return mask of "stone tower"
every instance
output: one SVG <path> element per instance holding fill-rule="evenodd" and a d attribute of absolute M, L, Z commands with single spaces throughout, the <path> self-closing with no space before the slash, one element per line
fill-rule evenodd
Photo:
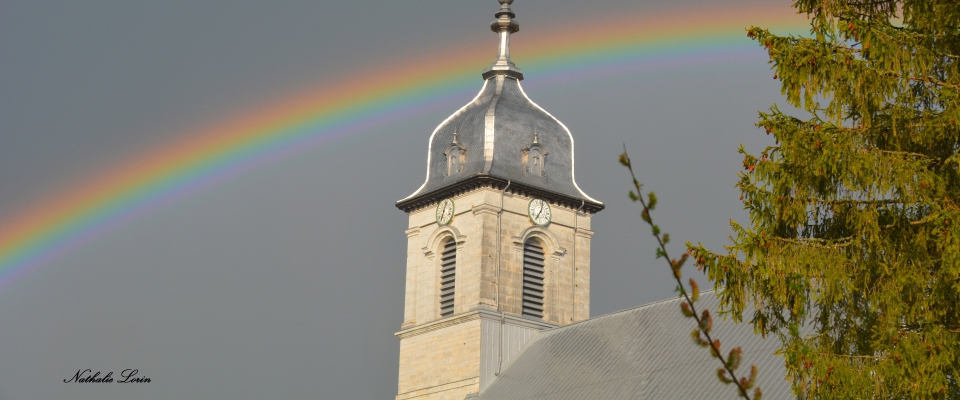
<path fill-rule="evenodd" d="M 574 141 L 567 127 L 529 99 L 520 85 L 523 75 L 510 59 L 510 35 L 520 30 L 509 0 L 499 0 L 501 6 L 491 27 L 500 36 L 498 58 L 482 75 L 485 83 L 475 99 L 442 122 L 429 139 L 426 182 L 410 196 L 397 202 L 397 207 L 409 214 L 406 282 L 404 316 L 400 332 L 400 361 L 398 399 L 462 399 L 485 388 L 536 332 L 589 318 L 591 216 L 605 206 L 582 192 L 574 180 Z"/>

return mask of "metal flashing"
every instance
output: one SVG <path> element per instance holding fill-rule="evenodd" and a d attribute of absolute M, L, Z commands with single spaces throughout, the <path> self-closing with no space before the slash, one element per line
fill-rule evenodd
<path fill-rule="evenodd" d="M 491 101 L 485 116 L 484 123 L 484 164 L 483 173 L 488 174 L 492 165 L 493 161 L 495 141 L 496 111 L 497 104 L 502 94 L 503 86 L 505 77 L 502 75 L 496 75 L 496 91 Z"/>
<path fill-rule="evenodd" d="M 564 131 L 568 134 L 570 141 L 571 152 L 570 156 L 571 162 L 570 166 L 571 170 L 571 179 L 574 186 L 585 198 L 594 202 L 603 204 L 601 202 L 592 198 L 580 189 L 575 180 L 575 144 L 572 133 L 566 125 L 547 111 L 531 100 L 525 92 L 520 84 L 518 82 L 518 88 L 528 102 L 551 118 L 564 129 Z"/>
<path fill-rule="evenodd" d="M 434 138 L 441 129 L 447 125 L 450 121 L 458 116 L 466 110 L 470 106 L 476 103 L 486 90 L 487 86 L 487 81 L 485 81 L 483 86 L 479 92 L 471 102 L 465 105 L 438 125 L 432 133 L 428 142 L 427 176 L 425 182 L 415 192 L 398 202 L 402 202 L 415 196 L 425 187 L 430 180 L 431 158 L 432 158 Z"/>

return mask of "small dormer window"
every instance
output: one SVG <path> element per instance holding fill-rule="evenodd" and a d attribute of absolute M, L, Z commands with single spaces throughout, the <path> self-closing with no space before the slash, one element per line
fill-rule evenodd
<path fill-rule="evenodd" d="M 533 143 L 523 149 L 523 157 L 522 161 L 525 165 L 524 169 L 527 175 L 536 176 L 544 176 L 544 166 L 547 154 L 543 148 L 539 143 L 537 130 L 536 132 L 535 130 Z"/>
<path fill-rule="evenodd" d="M 466 149 L 458 143 L 456 130 L 454 133 L 453 141 L 444 153 L 444 155 L 447 159 L 447 163 L 446 176 L 452 176 L 457 175 L 462 171 L 465 158 Z"/>
<path fill-rule="evenodd" d="M 541 151 L 539 147 L 530 148 L 529 155 L 528 168 L 528 172 L 535 176 L 542 176 L 543 158 Z"/>
<path fill-rule="evenodd" d="M 449 152 L 447 156 L 448 160 L 447 167 L 447 175 L 453 175 L 457 174 L 461 171 L 461 167 L 459 153 L 458 149 L 454 148 L 453 151 Z"/>

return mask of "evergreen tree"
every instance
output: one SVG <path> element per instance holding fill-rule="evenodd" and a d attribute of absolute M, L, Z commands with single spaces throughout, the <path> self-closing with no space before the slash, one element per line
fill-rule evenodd
<path fill-rule="evenodd" d="M 738 186 L 750 218 L 750 227 L 733 224 L 733 243 L 722 255 L 698 246 L 689 248 L 692 256 L 718 287 L 724 309 L 738 319 L 748 301 L 757 306 L 752 321 L 759 333 L 781 335 L 789 378 L 801 397 L 831 399 L 960 399 L 960 249 L 960 125 L 960 4 L 955 0 L 796 0 L 793 6 L 810 17 L 812 28 L 808 37 L 780 36 L 760 28 L 750 28 L 747 34 L 767 50 L 788 103 L 809 113 L 803 119 L 785 114 L 775 106 L 760 115 L 759 125 L 778 143 L 756 155 L 746 152 Z"/>

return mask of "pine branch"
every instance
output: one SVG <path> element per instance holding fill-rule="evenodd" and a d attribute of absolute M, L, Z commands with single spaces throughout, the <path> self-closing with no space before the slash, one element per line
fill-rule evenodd
<path fill-rule="evenodd" d="M 925 159 L 932 162 L 936 162 L 939 160 L 935 160 L 928 156 L 924 154 L 913 152 L 904 151 L 886 150 L 874 150 L 878 153 L 885 154 L 898 155 L 906 157 L 912 157 Z"/>
<path fill-rule="evenodd" d="M 915 204 L 918 202 L 913 201 L 893 199 L 875 199 L 871 200 L 865 199 L 826 199 L 811 197 L 802 197 L 784 196 L 784 201 L 794 202 L 799 201 L 805 203 L 828 204 L 835 205 L 870 205 L 911 204 Z"/>
<path fill-rule="evenodd" d="M 828 204 L 847 204 L 870 205 L 874 205 L 881 204 L 879 205 L 898 204 L 913 204 L 917 202 L 894 199 L 881 199 L 869 200 L 847 199 L 836 199 L 832 200 L 828 199 L 812 198 L 806 198 L 802 199 L 794 198 L 790 199 L 804 201 L 809 203 Z"/>
<path fill-rule="evenodd" d="M 927 76 L 910 75 L 906 77 L 912 81 L 919 82 L 925 82 L 937 85 L 937 86 L 960 90 L 960 86 L 946 83 L 938 80 L 934 78 Z M 903 78 L 903 75 L 897 73 L 893 73 L 899 78 Z M 878 72 L 883 73 L 892 73 L 892 71 L 882 71 L 878 70 Z"/>
<path fill-rule="evenodd" d="M 888 0 L 879 0 L 877 1 L 858 2 L 848 1 L 846 4 L 850 6 L 861 7 L 873 6 L 882 5 L 889 5 L 895 2 Z"/>
<path fill-rule="evenodd" d="M 922 46 L 918 43 L 905 43 L 906 39 L 925 39 L 927 38 L 941 41 L 947 38 L 951 38 L 956 37 L 943 34 L 923 34 L 915 32 L 910 32 L 909 35 L 891 35 L 879 29 L 874 28 L 872 24 L 864 24 L 862 20 L 849 19 L 841 17 L 838 21 L 845 23 L 858 23 L 858 27 L 863 27 L 876 33 L 882 39 L 891 41 L 899 44 L 907 48 L 915 50 L 925 50 L 936 56 L 956 59 L 960 59 L 960 56 L 948 53 L 940 52 L 931 48 Z M 904 33 L 903 29 L 888 25 L 884 25 L 884 27 L 891 28 L 897 31 L 897 33 Z M 905 38 L 901 36 L 910 36 Z"/>
<path fill-rule="evenodd" d="M 928 76 L 914 75 L 905 75 L 895 71 L 887 70 L 882 70 L 874 68 L 869 68 L 878 75 L 884 75 L 895 78 L 902 79 L 907 79 L 916 82 L 924 82 L 933 84 L 942 87 L 960 90 L 960 86 L 947 83 Z"/>
<path fill-rule="evenodd" d="M 740 347 L 732 349 L 726 358 L 721 354 L 720 341 L 712 338 L 710 334 L 712 327 L 712 317 L 707 309 L 698 314 L 695 304 L 699 297 L 699 287 L 694 279 L 690 278 L 691 293 L 687 292 L 682 283 L 680 269 L 689 257 L 689 252 L 683 254 L 679 260 L 670 258 L 668 251 L 665 246 L 669 241 L 669 234 L 661 233 L 660 228 L 654 224 L 650 212 L 655 208 L 657 201 L 655 194 L 651 192 L 648 197 L 649 201 L 645 200 L 641 192 L 642 186 L 636 178 L 631 162 L 624 144 L 624 151 L 619 160 L 630 172 L 636 192 L 630 190 L 630 196 L 632 200 L 641 204 L 643 208 L 642 219 L 651 226 L 653 235 L 658 242 L 657 257 L 665 257 L 669 262 L 675 279 L 678 284 L 678 289 L 685 302 L 680 304 L 684 316 L 695 318 L 698 327 L 691 334 L 698 345 L 705 347 L 709 346 L 712 355 L 720 360 L 722 365 L 717 374 L 719 380 L 726 384 L 733 383 L 737 386 L 739 395 L 748 400 L 752 399 L 747 390 L 754 388 L 753 400 L 761 400 L 762 392 L 759 387 L 754 387 L 758 370 L 756 366 L 752 365 L 749 379 L 742 377 L 738 379 L 735 372 L 739 367 L 742 351 Z M 701 333 L 706 339 L 701 338 Z"/>
<path fill-rule="evenodd" d="M 803 238 L 795 239 L 779 237 L 774 237 L 769 238 L 771 239 L 783 242 L 796 244 L 813 248 L 828 249 L 836 249 L 846 247 L 853 244 L 853 236 L 836 239 Z"/>
<path fill-rule="evenodd" d="M 882 360 L 888 358 L 887 356 L 878 356 L 856 355 L 850 355 L 831 353 L 816 353 L 817 355 L 827 357 L 841 358 L 850 359 L 865 359 Z"/>

